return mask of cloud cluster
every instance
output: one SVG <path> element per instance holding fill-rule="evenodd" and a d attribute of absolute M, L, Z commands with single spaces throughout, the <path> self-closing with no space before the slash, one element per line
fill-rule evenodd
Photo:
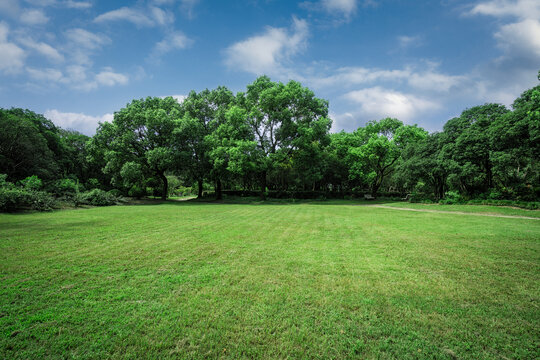
<path fill-rule="evenodd" d="M 264 33 L 247 38 L 228 47 L 225 51 L 225 62 L 228 67 L 235 69 L 240 69 L 258 75 L 265 74 L 274 75 L 282 73 L 285 69 L 285 64 L 289 61 L 292 56 L 297 54 L 304 50 L 307 44 L 308 30 L 308 25 L 306 21 L 301 19 L 293 18 L 293 24 L 291 30 L 284 28 L 267 27 Z"/>
<path fill-rule="evenodd" d="M 476 69 L 473 76 L 477 78 L 477 88 L 480 96 L 487 100 L 501 102 L 508 105 L 523 89 L 533 86 L 540 61 L 540 1 L 532 0 L 491 0 L 487 1 L 481 1 L 473 6 L 465 15 L 472 16 L 487 16 L 496 18 L 499 25 L 498 29 L 493 35 L 497 43 L 498 48 L 502 50 L 502 55 L 490 63 Z"/>
<path fill-rule="evenodd" d="M 91 137 L 95 132 L 99 123 L 107 122 L 111 122 L 114 116 L 111 112 L 101 116 L 92 116 L 81 113 L 63 112 L 55 109 L 45 111 L 44 116 L 53 121 L 56 125 L 66 129 L 73 129 Z"/>
<path fill-rule="evenodd" d="M 9 74 L 14 74 L 19 72 L 23 68 L 26 55 L 23 49 L 8 40 L 9 30 L 8 25 L 4 22 L 0 22 L 0 54 L 2 54 L 0 57 L 0 73 Z"/>

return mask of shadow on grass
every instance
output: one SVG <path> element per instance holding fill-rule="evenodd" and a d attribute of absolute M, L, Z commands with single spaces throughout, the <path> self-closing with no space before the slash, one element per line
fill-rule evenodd
<path fill-rule="evenodd" d="M 165 204 L 182 206 L 201 205 L 217 205 L 221 204 L 228 205 L 302 205 L 306 204 L 313 205 L 370 205 L 396 203 L 396 200 L 388 199 L 367 200 L 359 199 L 274 199 L 270 198 L 263 200 L 257 197 L 228 197 L 221 200 L 217 200 L 213 198 L 193 198 L 185 200 L 164 200 L 148 199 L 148 201 L 142 200 L 135 203 L 127 203 L 130 205 L 154 205 Z"/>

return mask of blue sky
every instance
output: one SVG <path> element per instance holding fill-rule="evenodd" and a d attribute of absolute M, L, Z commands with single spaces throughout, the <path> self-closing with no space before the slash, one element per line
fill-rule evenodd
<path fill-rule="evenodd" d="M 259 75 L 266 74 L 276 81 L 297 80 L 314 91 L 317 96 L 329 100 L 333 131 L 354 129 L 370 120 L 391 116 L 408 123 L 416 123 L 431 131 L 440 130 L 446 121 L 468 107 L 490 102 L 509 104 L 523 91 L 537 84 L 537 73 L 540 68 L 540 0 L 484 0 L 472 1 L 450 0 L 431 1 L 393 0 L 314 0 L 306 1 L 266 0 L 157 0 L 125 1 L 73 0 L 0 0 L 0 108 L 23 107 L 44 114 L 58 125 L 92 135 L 99 121 L 110 121 L 114 113 L 135 98 L 172 95 L 180 99 L 191 91 L 225 85 L 235 92 L 242 91 Z"/>

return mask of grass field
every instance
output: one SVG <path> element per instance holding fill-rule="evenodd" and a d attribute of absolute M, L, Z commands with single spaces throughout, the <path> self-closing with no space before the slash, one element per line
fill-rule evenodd
<path fill-rule="evenodd" d="M 540 220 L 413 212 L 367 206 L 355 206 L 348 202 L 289 204 L 226 204 L 191 202 L 171 202 L 154 205 L 123 206 L 0 216 L 0 358 L 220 358 L 425 359 L 537 359 L 540 355 Z M 513 214 L 527 216 L 538 212 L 511 209 Z M 471 208 L 467 211 L 499 212 L 490 207 Z"/>

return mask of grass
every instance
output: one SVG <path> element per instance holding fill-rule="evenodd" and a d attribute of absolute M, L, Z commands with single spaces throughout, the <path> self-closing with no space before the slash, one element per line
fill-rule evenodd
<path fill-rule="evenodd" d="M 497 215 L 520 216 L 540 218 L 540 210 L 530 210 L 512 207 L 500 206 L 476 205 L 450 205 L 428 204 L 401 202 L 391 202 L 383 204 L 385 205 L 395 207 L 416 209 L 429 210 L 446 211 L 472 213 L 479 213 Z"/>
<path fill-rule="evenodd" d="M 351 205 L 347 202 L 286 204 L 223 204 L 186 201 L 160 204 L 98 208 L 0 216 L 0 358 L 231 358 L 329 358 L 466 359 L 538 359 L 540 340 L 540 222 L 534 220 L 398 211 L 390 209 Z"/>

